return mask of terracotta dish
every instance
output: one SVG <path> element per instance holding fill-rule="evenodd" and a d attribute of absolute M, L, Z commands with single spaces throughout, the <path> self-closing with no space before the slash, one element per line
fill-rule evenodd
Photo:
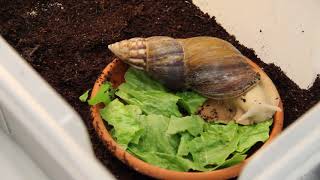
<path fill-rule="evenodd" d="M 104 123 L 105 121 L 100 117 L 99 110 L 103 107 L 100 105 L 94 105 L 91 109 L 93 120 L 92 122 L 95 129 L 101 139 L 104 143 L 107 148 L 120 160 L 137 171 L 144 174 L 155 178 L 162 179 L 226 179 L 238 176 L 244 166 L 253 157 L 251 156 L 241 163 L 227 168 L 216 170 L 208 172 L 181 172 L 170 170 L 164 169 L 147 163 L 139 159 L 122 149 L 112 137 L 108 131 Z M 124 75 L 128 67 L 128 66 L 121 61 L 117 59 L 115 59 L 105 68 L 100 76 L 95 83 L 91 95 L 91 97 L 95 96 L 100 87 L 103 82 L 107 80 L 111 82 L 114 87 L 118 86 L 124 82 Z M 267 140 L 261 148 L 265 147 L 268 144 L 281 132 L 283 125 L 283 111 L 279 112 L 276 112 L 274 116 L 274 121 L 270 135 L 269 139 Z M 281 101 L 280 100 L 279 106 L 282 110 L 283 108 Z M 257 65 L 250 61 L 250 64 L 256 67 L 258 67 Z"/>

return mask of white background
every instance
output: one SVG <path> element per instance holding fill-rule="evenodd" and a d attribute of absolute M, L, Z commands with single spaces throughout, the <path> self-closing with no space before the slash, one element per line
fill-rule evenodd
<path fill-rule="evenodd" d="M 320 0 L 243 0 L 239 1 L 235 0 L 194 0 L 193 2 L 203 11 L 208 13 L 211 16 L 215 16 L 217 21 L 231 34 L 235 35 L 240 42 L 246 46 L 255 50 L 257 54 L 264 62 L 268 63 L 273 62 L 284 70 L 290 78 L 294 80 L 300 87 L 305 88 L 312 84 L 316 76 L 320 71 Z"/>

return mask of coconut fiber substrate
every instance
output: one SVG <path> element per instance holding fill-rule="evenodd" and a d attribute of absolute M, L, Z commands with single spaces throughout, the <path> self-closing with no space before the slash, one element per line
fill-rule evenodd
<path fill-rule="evenodd" d="M 96 0 L 82 1 L 70 0 L 48 1 L 24 0 L 0 0 L 0 33 L 24 58 L 56 91 L 60 93 L 81 116 L 88 129 L 96 156 L 118 179 L 134 179 L 147 178 L 124 165 L 110 154 L 99 139 L 90 123 L 91 119 L 88 104 L 79 102 L 78 97 L 84 92 L 92 87 L 96 79 L 103 69 L 114 57 L 107 48 L 107 44 L 134 37 L 145 37 L 157 35 L 163 35 L 181 38 L 196 36 L 214 36 L 228 41 L 236 47 L 246 56 L 262 67 L 277 86 L 284 104 L 285 128 L 318 102 L 320 98 L 320 76 L 309 89 L 300 89 L 294 82 L 290 80 L 280 68 L 273 64 L 267 64 L 257 57 L 254 51 L 242 45 L 219 24 L 212 18 L 205 14 L 188 0 Z"/>

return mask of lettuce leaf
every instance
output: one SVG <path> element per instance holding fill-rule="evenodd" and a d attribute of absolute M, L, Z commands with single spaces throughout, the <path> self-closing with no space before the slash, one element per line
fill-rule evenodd
<path fill-rule="evenodd" d="M 129 144 L 128 151 L 144 161 L 159 167 L 179 171 L 187 171 L 191 169 L 196 170 L 204 171 L 207 169 L 201 168 L 198 164 L 187 158 L 178 155 L 177 150 L 181 146 L 182 146 L 180 138 L 178 135 L 170 135 L 166 133 L 167 129 L 169 125 L 170 119 L 164 116 L 160 115 L 150 115 L 146 116 L 142 116 L 139 121 L 143 124 L 145 130 L 143 134 L 140 138 L 139 144 Z M 186 136 L 190 135 L 191 139 L 194 137 L 187 133 Z"/>
<path fill-rule="evenodd" d="M 79 100 L 82 102 L 86 102 L 88 98 L 90 89 L 88 90 L 79 97 Z"/>
<path fill-rule="evenodd" d="M 142 113 L 139 107 L 138 106 L 130 105 L 125 105 L 122 103 L 117 99 L 115 99 L 104 108 L 100 110 L 100 115 L 101 113 L 102 118 L 108 122 L 108 124 L 112 125 L 114 129 L 112 134 L 113 134 L 115 139 L 116 139 L 118 144 L 125 150 L 130 142 L 134 143 L 138 143 L 141 136 L 144 130 L 142 126 L 140 125 L 139 118 L 141 118 L 141 113 Z"/>
<path fill-rule="evenodd" d="M 191 135 L 196 136 L 202 132 L 203 130 L 204 121 L 200 116 L 196 115 L 190 115 L 192 116 L 187 116 L 180 118 L 173 116 L 170 119 L 170 121 L 167 132 L 169 134 L 176 134 L 180 132 L 188 131 Z"/>
<path fill-rule="evenodd" d="M 257 141 L 264 141 L 268 138 L 269 128 L 273 121 L 269 120 L 255 125 L 247 126 L 238 125 L 232 122 L 225 125 L 216 123 L 206 123 L 198 116 L 194 115 L 180 118 L 176 117 L 169 118 L 162 115 L 142 115 L 142 111 L 138 106 L 132 105 L 124 105 L 117 99 L 100 111 L 102 116 L 107 122 L 115 128 L 112 131 L 113 136 L 121 146 L 144 161 L 163 168 L 179 171 L 186 171 L 190 170 L 207 171 L 229 167 L 241 162 L 246 158 L 245 151 L 254 145 Z"/>
<path fill-rule="evenodd" d="M 226 124 L 214 123 L 207 123 L 207 125 L 204 131 L 210 133 L 211 135 L 215 137 L 219 137 L 227 141 L 231 141 L 233 139 L 237 136 L 238 136 L 238 131 L 239 125 L 234 122 L 229 122 L 229 123 L 225 125 Z"/>
<path fill-rule="evenodd" d="M 143 71 L 135 69 L 130 67 L 127 71 L 125 75 L 125 81 L 128 87 L 132 88 L 131 89 L 140 91 L 141 90 L 145 91 L 147 90 L 151 90 L 166 91 L 166 88 L 160 83 L 154 80 Z"/>
<path fill-rule="evenodd" d="M 111 102 L 113 94 L 111 83 L 108 82 L 101 84 L 100 88 L 95 96 L 89 100 L 88 99 L 88 104 L 91 105 L 95 105 L 99 103 L 102 103 L 107 104 Z"/>
<path fill-rule="evenodd" d="M 159 115 L 163 115 L 167 117 L 174 116 L 180 117 L 182 116 L 176 104 L 179 99 L 180 98 L 172 94 L 161 91 L 150 90 L 146 91 L 137 91 L 130 89 L 125 85 L 127 84 L 124 84 L 119 87 L 119 91 L 115 94 L 118 96 L 126 102 L 126 103 L 134 105 L 139 106 L 145 114 L 149 115 L 154 114 Z"/>
<path fill-rule="evenodd" d="M 247 155 L 238 153 L 237 153 L 235 154 L 231 157 L 232 158 L 227 159 L 224 163 L 216 167 L 215 169 L 220 169 L 230 167 L 239 163 L 243 161 L 243 159 L 244 161 Z"/>
<path fill-rule="evenodd" d="M 174 116 L 180 117 L 182 116 L 178 108 L 177 103 L 180 98 L 172 93 L 167 92 L 163 86 L 150 78 L 146 74 L 141 71 L 130 68 L 125 75 L 126 82 L 119 86 L 119 91 L 115 94 L 129 104 L 139 106 L 144 113 L 148 115 L 150 114 L 163 115 L 167 117 Z"/>
<path fill-rule="evenodd" d="M 222 128 L 215 128 L 216 124 L 212 124 L 207 132 L 203 132 L 200 137 L 197 137 L 190 141 L 187 146 L 188 151 L 192 154 L 193 159 L 195 163 L 197 163 L 203 167 L 210 165 L 211 166 L 222 165 L 228 157 L 228 156 L 236 150 L 239 139 L 237 136 L 237 124 L 231 123 L 224 125 L 227 127 Z"/>
<path fill-rule="evenodd" d="M 187 156 L 189 152 L 188 149 L 188 142 L 192 140 L 194 138 L 190 133 L 186 132 L 182 133 L 181 132 L 181 137 L 180 142 L 177 153 L 178 156 Z"/>
<path fill-rule="evenodd" d="M 244 153 L 248 151 L 252 146 L 258 142 L 265 142 L 269 137 L 270 126 L 271 126 L 273 121 L 272 120 L 268 120 L 266 121 L 260 122 L 260 123 L 247 126 L 243 126 L 239 125 L 238 135 L 239 137 L 239 143 L 236 151 L 240 153 Z"/>
<path fill-rule="evenodd" d="M 204 97 L 197 93 L 193 91 L 185 91 L 183 92 L 179 92 L 175 94 L 181 98 L 178 102 L 178 106 L 179 105 L 186 110 L 189 114 L 190 115 L 195 114 L 199 108 L 207 99 L 208 98 Z"/>
<path fill-rule="evenodd" d="M 161 153 L 157 152 L 142 152 L 136 149 L 133 149 L 129 147 L 128 149 L 129 151 L 130 152 L 135 155 L 142 160 L 146 162 L 162 168 L 178 171 L 187 171 L 190 169 L 198 169 L 194 166 L 196 165 L 191 161 L 182 157 L 177 156 L 172 154 Z"/>
<path fill-rule="evenodd" d="M 140 138 L 139 144 L 135 146 L 135 145 L 130 146 L 132 149 L 141 151 L 142 152 L 157 152 L 169 154 L 176 154 L 177 148 L 178 150 L 179 141 L 179 137 L 176 135 L 172 135 L 166 134 L 166 131 L 168 127 L 170 119 L 164 116 L 160 115 L 149 115 L 147 116 L 141 116 L 140 120 L 139 121 L 145 130 L 143 134 Z"/>

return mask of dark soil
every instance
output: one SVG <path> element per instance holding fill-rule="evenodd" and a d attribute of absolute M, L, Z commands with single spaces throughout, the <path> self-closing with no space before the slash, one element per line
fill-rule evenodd
<path fill-rule="evenodd" d="M 102 70 L 113 58 L 112 54 L 107 50 L 106 45 L 120 40 L 138 36 L 145 37 L 155 35 L 165 35 L 179 38 L 205 35 L 218 37 L 230 42 L 239 49 L 242 53 L 262 67 L 271 78 L 278 88 L 285 107 L 285 128 L 320 100 L 320 77 L 317 78 L 313 86 L 307 90 L 301 89 L 285 75 L 281 69 L 273 64 L 266 64 L 258 58 L 253 50 L 245 47 L 238 42 L 235 37 L 229 34 L 212 18 L 202 12 L 189 0 L 91 0 L 87 1 L 65 0 L 42 1 L 32 0 L 0 0 L 0 33 L 26 60 L 37 71 L 68 101 L 81 116 L 88 129 L 97 158 L 120 179 L 143 179 L 148 178 L 128 168 L 115 158 L 111 156 L 97 136 L 92 126 L 88 105 L 79 101 L 78 97 L 93 86 L 94 82 Z"/>

